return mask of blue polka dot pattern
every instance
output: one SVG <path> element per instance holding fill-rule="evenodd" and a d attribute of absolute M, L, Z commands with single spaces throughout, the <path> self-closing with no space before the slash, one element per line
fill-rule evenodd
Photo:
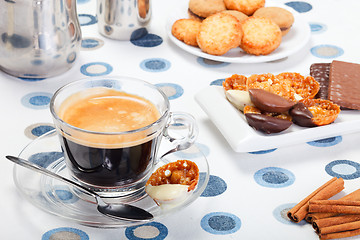
<path fill-rule="evenodd" d="M 171 63 L 168 61 L 164 59 L 160 58 L 152 58 L 150 59 L 146 59 L 140 63 L 140 67 L 145 71 L 152 72 L 162 72 L 167 70 L 171 67 Z"/>
<path fill-rule="evenodd" d="M 41 126 L 34 127 L 31 131 L 31 132 L 33 135 L 38 137 L 50 131 L 56 129 L 52 126 L 46 125 L 39 125 Z"/>
<path fill-rule="evenodd" d="M 307 12 L 311 10 L 312 9 L 312 5 L 306 2 L 300 1 L 290 1 L 292 2 L 288 2 L 284 4 L 292 8 L 298 12 L 301 13 Z"/>
<path fill-rule="evenodd" d="M 53 125 L 49 123 L 37 123 L 29 126 L 24 130 L 24 134 L 31 139 L 35 139 L 40 136 L 54 129 Z"/>
<path fill-rule="evenodd" d="M 327 30 L 327 26 L 323 24 L 319 23 L 310 23 L 311 32 L 314 33 L 321 33 L 326 31 Z"/>
<path fill-rule="evenodd" d="M 332 137 L 319 140 L 308 142 L 306 143 L 312 146 L 319 147 L 328 147 L 333 146 L 341 142 L 342 142 L 342 136 L 335 136 L 337 137 Z"/>
<path fill-rule="evenodd" d="M 155 84 L 155 86 L 156 86 L 162 90 L 165 93 L 169 100 L 172 100 L 180 97 L 183 95 L 184 91 L 182 87 L 180 85 L 171 83 L 161 83 L 159 84 Z"/>
<path fill-rule="evenodd" d="M 336 160 L 326 165 L 325 170 L 329 175 L 335 177 L 342 178 L 346 180 L 350 180 L 355 179 L 360 177 L 360 164 L 356 162 L 348 160 Z"/>
<path fill-rule="evenodd" d="M 134 45 L 133 41 L 135 41 L 141 38 L 142 38 L 148 34 L 148 32 L 146 28 L 141 28 L 139 29 L 138 29 L 132 32 L 130 39 L 130 40 Z"/>
<path fill-rule="evenodd" d="M 73 194 L 68 186 L 63 185 L 61 186 L 53 186 L 50 192 L 46 193 L 53 199 L 54 202 L 60 202 L 69 204 L 77 202 L 80 199 L 75 195 Z"/>
<path fill-rule="evenodd" d="M 254 178 L 256 182 L 260 185 L 265 187 L 278 188 L 286 187 L 294 183 L 295 178 L 294 174 L 289 171 L 285 169 L 274 167 L 269 167 L 267 168 L 261 169 L 254 174 Z"/>
<path fill-rule="evenodd" d="M 282 223 L 287 224 L 295 224 L 295 223 L 290 220 L 287 215 L 287 212 L 297 204 L 295 203 L 285 203 L 287 204 L 283 204 L 277 207 L 273 210 L 273 215 L 275 218 L 277 220 Z M 303 225 L 307 223 L 304 221 L 300 221 L 302 222 L 296 224 L 297 226 L 298 224 Z"/>
<path fill-rule="evenodd" d="M 95 16 L 88 14 L 79 14 L 78 17 L 80 25 L 81 26 L 85 26 L 92 25 L 97 23 L 97 20 Z"/>
<path fill-rule="evenodd" d="M 91 38 L 83 38 L 81 44 L 82 51 L 83 50 L 94 50 L 99 48 L 103 46 L 104 44 L 104 43 L 101 39 Z"/>
<path fill-rule="evenodd" d="M 45 168 L 47 168 L 50 164 L 59 159 L 63 157 L 63 153 L 61 152 L 41 152 L 31 155 L 28 159 L 28 160 L 36 164 Z"/>
<path fill-rule="evenodd" d="M 210 175 L 208 183 L 205 189 L 201 195 L 201 197 L 212 197 L 220 195 L 226 191 L 227 189 L 227 185 L 225 181 L 221 178 L 217 176 L 211 175 Z"/>
<path fill-rule="evenodd" d="M 231 234 L 238 231 L 240 229 L 241 225 L 241 220 L 236 216 L 230 213 L 222 212 L 215 212 L 205 215 L 201 220 L 201 227 L 207 232 L 217 235 L 224 235 Z"/>
<path fill-rule="evenodd" d="M 219 79 L 212 81 L 210 84 L 210 86 L 222 86 L 222 83 L 226 80 L 224 79 Z"/>
<path fill-rule="evenodd" d="M 56 188 L 55 191 L 56 195 L 63 201 L 68 201 L 68 200 L 73 198 L 73 194 L 70 192 L 68 188 L 66 189 Z"/>
<path fill-rule="evenodd" d="M 30 93 L 26 95 L 21 99 L 21 103 L 25 106 L 34 109 L 44 109 L 48 108 L 52 95 L 52 94 L 44 92 L 33 92 L 35 93 Z"/>
<path fill-rule="evenodd" d="M 126 228 L 125 233 L 126 237 L 130 240 L 145 240 L 143 239 L 150 240 L 162 240 L 166 238 L 168 234 L 168 229 L 162 224 L 158 222 L 152 222 L 150 223 L 144 224 L 139 226 L 135 226 Z"/>
<path fill-rule="evenodd" d="M 275 149 L 263 150 L 251 152 L 248 153 L 250 154 L 265 154 L 273 152 L 276 150 L 277 150 L 277 148 L 273 148 Z"/>
<path fill-rule="evenodd" d="M 59 228 L 53 229 L 47 232 L 42 236 L 42 240 L 60 239 L 73 240 L 89 240 L 89 236 L 83 231 L 79 229 L 66 227 L 64 228 Z"/>
<path fill-rule="evenodd" d="M 102 62 L 94 62 L 92 63 L 84 64 L 80 69 L 81 73 L 87 76 L 101 76 L 106 75 L 112 72 L 113 71 L 113 67 L 110 65 L 106 63 Z"/>
<path fill-rule="evenodd" d="M 310 50 L 312 54 L 316 57 L 327 59 L 335 58 L 340 56 L 344 54 L 344 50 L 339 47 L 332 45 L 320 45 L 314 47 Z"/>
<path fill-rule="evenodd" d="M 224 67 L 230 64 L 230 63 L 214 61 L 214 60 L 207 59 L 199 57 L 198 56 L 197 61 L 200 65 L 210 68 L 213 68 Z"/>
<path fill-rule="evenodd" d="M 34 96 L 29 99 L 30 104 L 37 106 L 40 106 L 49 104 L 49 98 L 47 96 L 39 95 L 38 96 Z"/>
<path fill-rule="evenodd" d="M 136 46 L 143 47 L 154 47 L 158 46 L 162 44 L 163 40 L 160 36 L 153 34 L 149 34 L 145 28 L 141 28 L 143 29 L 139 29 L 133 32 L 130 39 L 130 42 Z"/>

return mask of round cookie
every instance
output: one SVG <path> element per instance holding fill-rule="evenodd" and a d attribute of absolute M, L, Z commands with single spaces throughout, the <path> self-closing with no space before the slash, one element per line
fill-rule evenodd
<path fill-rule="evenodd" d="M 206 18 L 202 17 L 201 17 L 195 14 L 188 8 L 188 14 L 189 18 L 200 22 L 204 20 Z"/>
<path fill-rule="evenodd" d="M 226 10 L 226 8 L 223 0 L 190 0 L 188 10 L 190 18 L 194 18 L 195 16 L 201 19 L 203 19 L 213 14 Z"/>
<path fill-rule="evenodd" d="M 244 20 L 248 18 L 249 17 L 245 14 L 239 11 L 235 10 L 226 10 L 221 13 L 227 13 L 232 15 L 238 19 L 240 23 Z"/>
<path fill-rule="evenodd" d="M 180 19 L 176 21 L 175 21 L 173 25 L 172 26 L 172 35 L 178 39 L 178 40 L 182 41 L 186 44 L 193 46 L 198 46 L 197 42 L 196 37 L 200 29 L 201 22 L 191 19 Z"/>
<path fill-rule="evenodd" d="M 267 18 L 260 17 L 256 17 L 252 16 L 242 22 L 243 35 L 240 47 L 246 52 L 250 54 L 257 55 L 266 55 L 272 52 L 280 45 L 282 37 L 281 31 L 278 25 L 271 20 Z"/>
<path fill-rule="evenodd" d="M 253 14 L 257 9 L 264 7 L 265 3 L 265 0 L 223 0 L 227 9 L 230 10 L 236 10 L 242 12 L 247 15 L 249 16 Z"/>
<path fill-rule="evenodd" d="M 269 18 L 275 22 L 280 28 L 282 32 L 282 36 L 284 36 L 290 31 L 291 27 L 294 22 L 294 17 L 292 13 L 287 10 L 283 8 L 277 7 L 264 7 L 259 9 L 252 15 L 255 16 L 264 17 Z"/>
<path fill-rule="evenodd" d="M 201 23 L 200 30 L 197 36 L 197 42 L 202 51 L 214 55 L 222 55 L 229 51 L 230 49 L 238 47 L 240 44 L 242 36 L 241 25 L 237 18 L 229 14 L 222 13 L 218 13 L 208 17 Z"/>

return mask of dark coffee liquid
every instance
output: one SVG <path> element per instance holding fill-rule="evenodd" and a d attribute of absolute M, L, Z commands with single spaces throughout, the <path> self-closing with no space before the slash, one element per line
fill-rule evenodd
<path fill-rule="evenodd" d="M 62 145 L 67 149 L 63 149 L 66 156 L 67 165 L 71 170 L 75 177 L 83 181 L 92 185 L 108 187 L 122 186 L 136 181 L 144 177 L 148 172 L 148 168 L 151 168 L 154 158 L 156 155 L 156 148 L 159 137 L 153 139 L 138 145 L 129 147 L 108 149 L 85 146 L 69 140 L 64 137 L 61 137 Z"/>
<path fill-rule="evenodd" d="M 60 118 L 69 124 L 78 128 L 96 132 L 97 134 L 88 133 L 81 131 L 76 131 L 70 132 L 64 131 L 61 138 L 63 150 L 66 157 L 67 166 L 75 177 L 82 181 L 94 186 L 107 187 L 114 187 L 119 186 L 126 187 L 126 184 L 133 184 L 147 175 L 152 167 L 158 144 L 161 134 L 154 133 L 152 128 L 137 132 L 122 134 L 115 134 L 121 132 L 140 129 L 153 123 L 160 118 L 160 114 L 155 105 L 149 101 L 141 97 L 112 89 L 102 88 L 93 88 L 72 95 L 63 102 L 60 108 L 59 113 Z"/>

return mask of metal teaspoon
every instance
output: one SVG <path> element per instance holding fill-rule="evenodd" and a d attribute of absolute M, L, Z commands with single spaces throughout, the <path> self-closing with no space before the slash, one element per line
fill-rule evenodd
<path fill-rule="evenodd" d="M 6 156 L 7 159 L 15 163 L 46 175 L 81 189 L 89 194 L 95 198 L 97 203 L 97 208 L 99 212 L 109 217 L 121 220 L 134 221 L 147 221 L 153 219 L 153 215 L 147 211 L 143 209 L 130 205 L 121 203 L 119 204 L 109 204 L 104 202 L 100 196 L 96 193 L 84 187 L 79 184 L 61 176 L 50 171 L 38 165 L 26 160 L 13 156 Z"/>

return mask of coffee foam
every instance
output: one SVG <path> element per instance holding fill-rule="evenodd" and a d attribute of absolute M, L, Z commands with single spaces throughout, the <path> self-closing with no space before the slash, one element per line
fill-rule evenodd
<path fill-rule="evenodd" d="M 64 136 L 71 140 L 87 146 L 110 148 L 133 146 L 149 141 L 156 136 L 146 137 L 152 132 L 156 131 L 156 129 L 150 129 L 147 131 L 143 131 L 126 134 L 113 134 L 128 131 L 136 130 L 147 126 L 157 121 L 160 117 L 160 113 L 153 103 L 141 97 L 112 89 L 104 88 L 93 88 L 80 92 L 76 93 L 67 98 L 61 105 L 58 112 L 59 117 L 65 122 L 75 127 L 94 132 L 98 132 L 98 134 L 91 134 L 80 131 L 72 130 L 69 136 Z"/>

